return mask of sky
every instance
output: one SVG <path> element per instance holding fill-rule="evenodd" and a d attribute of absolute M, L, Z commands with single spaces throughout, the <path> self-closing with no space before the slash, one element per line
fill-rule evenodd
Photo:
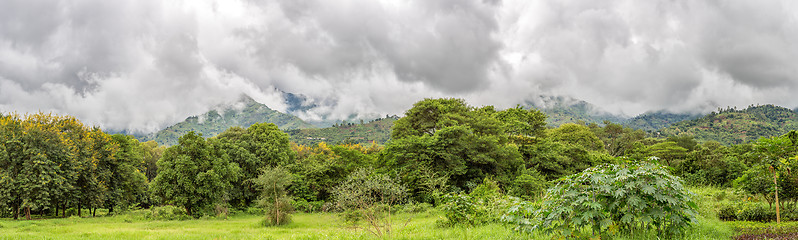
<path fill-rule="evenodd" d="M 474 106 L 493 105 L 503 109 L 527 102 L 539 104 L 553 95 L 587 101 L 610 113 L 631 116 L 650 111 L 705 113 L 721 107 L 771 103 L 794 109 L 798 104 L 798 1 L 653 0 L 649 1 L 627 0 L 289 0 L 254 1 L 238 0 L 199 1 L 189 0 L 92 0 L 58 1 L 0 0 L 0 112 L 52 112 L 76 116 L 84 122 L 108 129 L 150 133 L 246 95 L 276 110 L 287 111 L 282 93 L 302 94 L 311 108 L 294 114 L 309 121 L 324 119 L 369 118 L 402 113 L 422 98 L 461 97 Z"/>

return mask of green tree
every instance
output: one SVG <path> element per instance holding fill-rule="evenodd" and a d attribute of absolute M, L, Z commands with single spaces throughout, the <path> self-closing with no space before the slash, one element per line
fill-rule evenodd
<path fill-rule="evenodd" d="M 238 127 L 232 127 L 223 132 L 212 141 L 215 146 L 223 151 L 230 157 L 230 161 L 236 163 L 241 169 L 241 176 L 238 181 L 232 183 L 234 187 L 231 192 L 231 204 L 236 207 L 246 207 L 256 200 L 258 192 L 251 182 L 246 180 L 257 178 L 259 174 L 260 169 L 266 167 L 285 166 L 293 162 L 295 158 L 295 154 L 290 146 L 288 135 L 280 130 L 275 124 L 269 123 L 256 123 L 245 129 Z"/>
<path fill-rule="evenodd" d="M 258 178 L 254 179 L 254 183 L 261 188 L 261 194 L 259 200 L 260 205 L 265 208 L 266 216 L 266 225 L 282 225 L 290 222 L 290 214 L 293 209 L 290 199 L 287 194 L 286 188 L 293 180 L 292 174 L 282 167 L 278 166 L 273 168 L 264 168 Z"/>
<path fill-rule="evenodd" d="M 386 146 L 381 157 L 387 168 L 398 176 L 402 176 L 404 183 L 412 187 L 411 191 L 417 200 L 430 201 L 429 188 L 423 188 L 421 183 L 431 176 L 447 176 L 450 185 L 463 189 L 470 185 L 475 185 L 487 176 L 492 176 L 502 184 L 508 184 L 513 180 L 517 168 L 523 163 L 517 145 L 511 143 L 503 123 L 496 117 L 500 115 L 511 120 L 515 114 L 523 116 L 535 113 L 521 113 L 519 108 L 504 113 L 495 111 L 492 107 L 475 108 L 467 105 L 463 99 L 425 99 L 418 102 L 406 112 L 404 117 L 396 121 L 392 134 L 393 139 Z M 513 130 L 518 133 L 535 134 L 537 120 L 519 117 Z M 521 120 L 526 121 L 527 126 L 532 126 L 524 130 Z"/>
<path fill-rule="evenodd" d="M 179 144 L 166 149 L 162 158 L 158 162 L 158 174 L 151 185 L 152 190 L 154 195 L 160 198 L 166 203 L 172 203 L 184 207 L 188 215 L 195 216 L 201 210 L 208 210 L 214 206 L 226 204 L 228 192 L 232 187 L 232 183 L 239 179 L 241 171 L 237 164 L 229 161 L 228 156 L 223 150 L 214 148 L 203 138 L 192 131 L 179 138 Z"/>

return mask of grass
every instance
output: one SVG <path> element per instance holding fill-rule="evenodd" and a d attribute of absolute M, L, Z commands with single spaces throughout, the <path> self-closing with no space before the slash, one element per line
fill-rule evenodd
<path fill-rule="evenodd" d="M 318 213 L 310 214 L 303 213 L 293 215 L 293 222 L 287 225 L 275 227 L 262 227 L 262 216 L 241 214 L 224 219 L 206 219 L 175 221 L 142 220 L 123 215 L 109 217 L 48 219 L 30 221 L 20 220 L 0 219 L 0 240 L 11 239 L 132 239 L 140 240 L 157 239 L 329 239 L 379 239 L 370 233 L 343 223 L 337 215 L 328 213 Z M 498 223 L 475 227 L 459 227 L 445 228 L 436 226 L 436 221 L 442 217 L 436 211 L 414 214 L 402 214 L 395 218 L 394 232 L 383 239 L 551 239 L 551 236 L 540 234 L 527 235 L 515 233 L 505 226 Z M 732 226 L 718 220 L 700 218 L 698 224 L 689 230 L 681 239 L 701 240 L 706 239 L 730 239 L 733 234 Z M 656 233 L 642 233 L 643 234 L 617 236 L 617 240 L 657 239 Z"/>
<path fill-rule="evenodd" d="M 0 239 L 134 239 L 138 240 L 155 239 L 377 239 L 373 234 L 342 223 L 336 215 L 324 213 L 308 214 L 293 214 L 293 223 L 276 227 L 261 227 L 262 216 L 252 215 L 239 215 L 224 219 L 213 219 L 174 221 L 159 221 L 133 220 L 123 215 L 108 217 L 84 218 L 46 219 L 30 221 L 4 219 L 0 220 Z M 439 217 L 435 214 L 400 215 L 395 221 L 394 231 L 387 239 L 518 239 L 522 237 L 500 224 L 493 224 L 472 228 L 436 228 L 435 223 Z M 408 217 L 413 218 L 406 226 L 402 226 Z"/>

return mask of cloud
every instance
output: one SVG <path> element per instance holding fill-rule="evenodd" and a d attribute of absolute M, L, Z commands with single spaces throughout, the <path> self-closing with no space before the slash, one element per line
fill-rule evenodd
<path fill-rule="evenodd" d="M 428 1 L 417 0 L 271 1 L 157 1 L 153 0 L 105 1 L 98 0 L 41 2 L 14 0 L 0 2 L 0 111 L 53 111 L 72 115 L 109 129 L 151 132 L 235 99 L 243 92 L 279 111 L 287 110 L 280 91 L 303 94 L 314 108 L 293 113 L 307 120 L 368 118 L 400 113 L 424 97 L 463 97 L 475 105 L 496 105 L 503 108 L 549 96 L 564 96 L 589 101 L 613 113 L 631 115 L 662 109 L 680 112 L 706 112 L 720 106 L 745 106 L 758 103 L 773 103 L 795 108 L 798 102 L 792 95 L 798 88 L 798 15 L 798 5 L 790 1 L 644 1 L 506 0 L 500 1 L 454 0 Z"/>

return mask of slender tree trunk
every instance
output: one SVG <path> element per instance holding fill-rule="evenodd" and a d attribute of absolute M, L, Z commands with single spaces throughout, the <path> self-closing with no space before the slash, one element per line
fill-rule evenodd
<path fill-rule="evenodd" d="M 29 205 L 28 207 L 27 205 L 25 208 L 25 214 L 26 220 L 31 220 L 30 209 Z"/>
<path fill-rule="evenodd" d="M 780 206 L 779 202 L 778 193 L 777 176 L 775 172 L 773 180 L 774 178 L 775 193 L 776 211 L 777 219 L 777 223 L 780 223 Z"/>
<path fill-rule="evenodd" d="M 274 183 L 274 189 L 275 195 L 274 193 L 275 202 L 274 207 L 276 211 L 276 225 L 279 225 L 280 223 L 280 212 L 278 202 L 277 194 L 277 190 L 276 183 Z"/>
<path fill-rule="evenodd" d="M 58 217 L 59 211 L 59 204 L 55 204 L 55 217 Z"/>
<path fill-rule="evenodd" d="M 66 207 L 67 209 L 67 204 L 65 203 L 62 207 L 62 217 L 66 217 L 65 213 Z"/>
<path fill-rule="evenodd" d="M 14 211 L 13 216 L 14 214 L 14 220 L 17 220 L 19 216 L 19 207 L 17 206 L 18 207 L 14 207 Z"/>
<path fill-rule="evenodd" d="M 76 206 L 78 207 L 77 211 L 78 209 L 78 216 L 81 217 L 82 217 L 82 215 L 81 211 L 82 207 L 80 203 Z"/>
<path fill-rule="evenodd" d="M 91 211 L 92 217 L 95 217 L 96 215 L 95 216 L 96 212 L 96 207 L 92 208 Z"/>

